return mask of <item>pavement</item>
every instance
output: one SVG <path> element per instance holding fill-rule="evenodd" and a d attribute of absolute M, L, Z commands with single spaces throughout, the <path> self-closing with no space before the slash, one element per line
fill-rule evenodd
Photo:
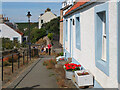
<path fill-rule="evenodd" d="M 46 56 L 44 57 L 43 55 L 43 58 L 41 58 L 36 61 L 30 66 L 26 69 L 25 70 L 22 74 L 19 75 L 16 80 L 15 80 L 8 86 L 6 87 L 9 88 L 15 88 L 13 89 L 20 88 L 24 88 L 28 89 L 37 88 L 58 88 L 56 81 L 57 82 L 56 80 L 54 71 L 46 69 L 46 68 L 47 67 L 43 66 L 43 62 L 46 60 L 50 59 L 51 58 L 55 58 L 52 56 Z"/>

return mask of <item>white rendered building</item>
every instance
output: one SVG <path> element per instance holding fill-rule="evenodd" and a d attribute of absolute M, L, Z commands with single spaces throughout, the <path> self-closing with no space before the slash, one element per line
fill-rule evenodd
<path fill-rule="evenodd" d="M 39 29 L 40 29 L 43 23 L 51 22 L 49 21 L 55 18 L 57 18 L 57 16 L 51 12 L 52 11 L 48 8 L 45 12 L 44 14 L 40 14 L 39 19 Z"/>
<path fill-rule="evenodd" d="M 94 76 L 95 77 L 94 88 L 118 88 L 120 84 L 120 1 L 111 1 L 111 0 L 103 2 L 93 2 L 90 0 L 88 0 L 84 2 L 78 2 L 74 4 L 73 5 L 69 10 L 65 12 L 63 19 L 63 47 L 66 58 L 72 57 L 72 62 L 79 64 L 81 64 L 83 68 L 89 70 Z"/>
<path fill-rule="evenodd" d="M 8 38 L 13 41 L 13 40 L 17 40 L 21 43 L 22 43 L 22 39 L 23 33 L 22 33 L 17 30 L 15 30 L 6 24 L 5 23 L 1 23 L 0 26 L 0 38 L 4 38 L 2 37 L 7 38 Z"/>

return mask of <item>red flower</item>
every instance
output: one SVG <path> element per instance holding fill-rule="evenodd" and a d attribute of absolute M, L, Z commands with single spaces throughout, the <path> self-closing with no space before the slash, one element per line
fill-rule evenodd
<path fill-rule="evenodd" d="M 79 67 L 81 67 L 81 65 L 76 65 Z"/>
<path fill-rule="evenodd" d="M 72 69 L 75 69 L 77 67 L 72 67 Z"/>
<path fill-rule="evenodd" d="M 62 60 L 61 57 L 60 60 Z"/>
<path fill-rule="evenodd" d="M 81 67 L 81 65 L 79 65 L 72 63 L 67 63 L 69 64 L 65 64 L 66 71 L 67 70 L 73 70 L 79 68 L 77 67 Z"/>
<path fill-rule="evenodd" d="M 66 70 L 71 69 L 68 67 L 66 67 Z"/>

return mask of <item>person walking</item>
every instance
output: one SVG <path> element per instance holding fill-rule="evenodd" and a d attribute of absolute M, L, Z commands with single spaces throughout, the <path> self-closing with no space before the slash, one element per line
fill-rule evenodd
<path fill-rule="evenodd" d="M 51 48 L 52 46 L 49 42 L 48 46 L 49 56 L 51 53 Z"/>
<path fill-rule="evenodd" d="M 46 55 L 48 52 L 48 46 L 46 44 Z"/>

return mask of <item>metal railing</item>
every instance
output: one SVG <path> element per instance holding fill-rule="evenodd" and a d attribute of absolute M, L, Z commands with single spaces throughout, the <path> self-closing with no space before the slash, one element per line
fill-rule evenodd
<path fill-rule="evenodd" d="M 10 68 L 12 68 L 11 72 L 14 73 L 14 55 L 17 55 L 18 59 L 17 57 L 17 62 L 16 62 L 19 70 L 20 66 L 20 64 L 21 62 L 24 66 L 25 64 L 25 57 L 26 55 L 26 60 L 28 65 L 30 58 L 28 52 L 28 50 L 24 50 L 24 51 L 20 53 L 21 52 L 11 54 L 9 55 L 4 56 L 0 57 L 0 59 L 2 62 L 2 67 L 1 65 L 2 69 L 2 82 L 4 80 L 3 76 L 4 78 L 4 66 L 5 68 L 4 63 L 4 58 L 12 57 L 11 65 L 12 67 Z M 39 52 L 37 52 L 38 57 L 39 56 Z M 20 59 L 23 61 L 22 63 L 20 60 Z M 38 49 L 37 48 L 37 50 L 38 50 Z M 20 54 L 21 54 L 21 55 L 20 56 Z"/>

